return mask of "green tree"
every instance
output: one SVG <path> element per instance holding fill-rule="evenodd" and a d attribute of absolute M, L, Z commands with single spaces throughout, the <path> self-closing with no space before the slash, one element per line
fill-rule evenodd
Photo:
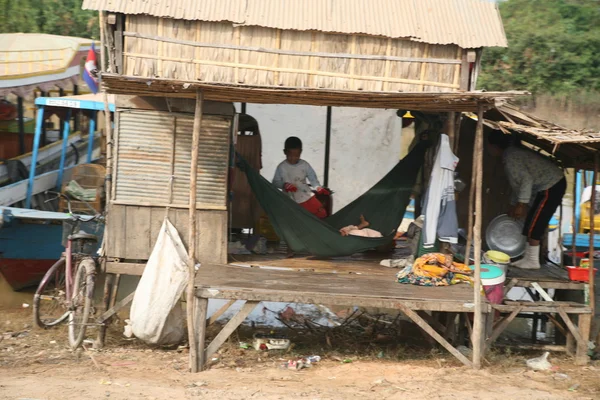
<path fill-rule="evenodd" d="M 600 2 L 596 0 L 505 0 L 499 5 L 510 47 L 488 49 L 484 50 L 483 67 L 479 87 L 489 90 L 503 90 L 514 89 L 529 90 L 535 93 L 546 93 L 556 95 L 566 95 L 584 91 L 600 91 Z"/>
<path fill-rule="evenodd" d="M 81 0 L 0 0 L 0 33 L 17 32 L 23 32 L 27 33 L 34 32 L 99 39 L 98 12 L 81 9 Z"/>

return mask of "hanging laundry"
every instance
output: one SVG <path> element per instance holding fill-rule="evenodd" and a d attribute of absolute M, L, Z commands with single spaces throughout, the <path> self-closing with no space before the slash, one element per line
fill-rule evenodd
<path fill-rule="evenodd" d="M 446 242 L 454 244 L 458 242 L 458 224 L 456 210 L 454 180 L 454 172 L 459 160 L 453 153 L 450 147 L 449 138 L 446 134 L 442 134 L 440 138 L 440 142 L 430 178 L 429 185 L 425 198 L 423 210 L 425 217 L 423 234 L 424 234 L 423 244 L 425 248 L 430 248 L 434 246 L 437 236 L 441 242 Z"/>

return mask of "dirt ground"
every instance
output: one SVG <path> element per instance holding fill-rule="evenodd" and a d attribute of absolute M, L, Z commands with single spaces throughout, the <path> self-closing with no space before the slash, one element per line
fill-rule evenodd
<path fill-rule="evenodd" d="M 285 369 L 281 366 L 289 359 L 303 355 L 303 349 L 295 348 L 288 352 L 258 352 L 239 348 L 238 338 L 226 345 L 213 361 L 209 370 L 198 374 L 188 373 L 188 352 L 186 348 L 170 349 L 153 348 L 133 340 L 121 338 L 116 326 L 110 333 L 105 350 L 81 349 L 75 352 L 68 349 L 65 326 L 45 331 L 31 327 L 31 309 L 0 310 L 0 399 L 263 399 L 406 399 L 510 399 L 514 398 L 541 399 L 600 399 L 600 365 L 577 367 L 565 356 L 550 356 L 555 369 L 547 372 L 527 371 L 524 360 L 532 355 L 490 354 L 488 366 L 479 372 L 462 366 L 444 351 L 431 348 L 429 352 L 411 353 L 409 349 L 401 347 L 392 352 L 385 347 L 348 349 L 344 352 L 324 346 L 319 353 L 324 359 L 310 368 L 297 371 Z"/>

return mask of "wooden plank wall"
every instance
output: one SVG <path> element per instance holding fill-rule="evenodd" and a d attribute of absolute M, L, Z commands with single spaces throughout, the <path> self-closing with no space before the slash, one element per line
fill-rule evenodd
<path fill-rule="evenodd" d="M 467 89 L 469 73 L 466 50 L 454 45 L 427 44 L 402 38 L 395 39 L 373 36 L 287 30 L 250 26 L 237 27 L 227 22 L 186 21 L 143 15 L 127 15 L 122 55 L 124 68 L 120 73 L 124 75 L 206 82 L 292 88 L 320 88 L 340 90 L 358 90 L 380 92 L 454 92 Z"/>
<path fill-rule="evenodd" d="M 108 210 L 109 221 L 106 227 L 108 236 L 106 245 L 108 257 L 129 260 L 147 260 L 153 248 L 167 210 L 163 207 L 130 206 L 110 204 Z M 227 211 L 197 210 L 197 257 L 200 262 L 227 263 Z M 189 223 L 188 210 L 171 208 L 168 214 L 170 221 L 177 229 L 183 242 L 187 248 Z"/>

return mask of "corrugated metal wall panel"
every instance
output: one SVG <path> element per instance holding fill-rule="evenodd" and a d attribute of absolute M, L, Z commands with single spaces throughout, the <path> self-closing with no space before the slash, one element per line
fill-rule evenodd
<path fill-rule="evenodd" d="M 231 120 L 224 117 L 204 116 L 202 122 L 197 177 L 197 203 L 203 205 L 226 206 L 229 149 L 231 126 Z M 175 146 L 175 180 L 173 190 L 173 202 L 177 204 L 187 204 L 189 196 L 189 167 L 191 159 L 191 144 L 192 140 L 193 118 L 178 118 Z"/>
<path fill-rule="evenodd" d="M 456 44 L 463 48 L 472 48 L 497 46 L 506 47 L 507 42 L 497 5 L 493 2 L 480 0 L 269 0 L 152 0 L 85 0 L 82 8 L 118 12 L 126 14 L 142 14 L 179 19 L 207 21 L 227 21 L 244 26 L 259 26 L 287 30 L 316 31 L 351 34 L 363 34 L 396 38 L 410 38 L 414 40 L 434 44 Z"/>
<path fill-rule="evenodd" d="M 116 183 L 115 200 L 120 201 L 139 203 L 164 204 L 168 202 L 168 187 L 171 174 L 171 157 L 173 141 L 174 117 L 166 113 L 137 111 L 123 111 L 118 113 L 119 122 L 118 127 L 116 175 L 115 175 Z"/>
<path fill-rule="evenodd" d="M 149 111 L 123 111 L 118 113 L 119 122 L 118 127 L 115 201 L 130 204 L 165 205 L 187 207 L 189 199 L 189 182 L 193 120 L 191 115 Z M 203 115 L 197 175 L 197 208 L 216 206 L 226 207 L 227 184 L 231 119 L 226 117 Z M 172 195 L 170 191 L 171 184 L 173 170 Z M 171 162 L 174 158 L 173 168 Z"/>

